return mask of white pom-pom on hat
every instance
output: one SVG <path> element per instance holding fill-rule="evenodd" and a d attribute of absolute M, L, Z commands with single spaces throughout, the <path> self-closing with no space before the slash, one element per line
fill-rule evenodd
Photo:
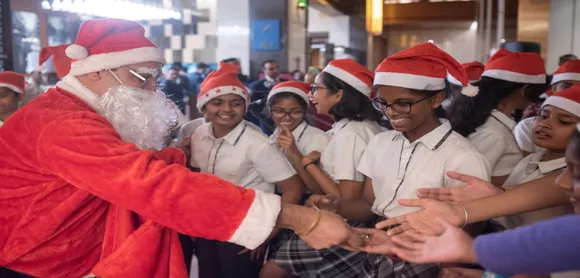
<path fill-rule="evenodd" d="M 89 55 L 88 50 L 84 47 L 80 45 L 76 44 L 72 44 L 66 48 L 65 52 L 68 57 L 74 60 L 81 60 L 87 58 Z"/>
<path fill-rule="evenodd" d="M 470 84 L 467 84 L 469 85 L 463 87 L 461 91 L 462 94 L 469 97 L 474 97 L 478 95 L 479 89 L 479 88 Z"/>

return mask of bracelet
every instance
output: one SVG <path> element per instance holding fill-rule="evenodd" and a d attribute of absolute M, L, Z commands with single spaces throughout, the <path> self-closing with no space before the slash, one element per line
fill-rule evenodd
<path fill-rule="evenodd" d="M 461 228 L 464 228 L 468 223 L 469 218 L 467 210 L 464 206 L 456 202 L 451 203 L 454 205 L 460 206 L 463 209 L 464 213 L 464 222 Z"/>
<path fill-rule="evenodd" d="M 314 161 L 310 162 L 305 165 L 304 166 L 305 171 L 306 169 L 309 165 L 311 165 L 317 163 L 317 161 Z"/>
<path fill-rule="evenodd" d="M 301 233 L 297 232 L 296 233 L 297 235 L 302 236 L 306 236 L 312 232 L 317 226 L 320 221 L 321 217 L 321 213 L 320 209 L 315 206 L 313 208 L 315 209 L 317 213 L 317 217 L 306 231 Z"/>

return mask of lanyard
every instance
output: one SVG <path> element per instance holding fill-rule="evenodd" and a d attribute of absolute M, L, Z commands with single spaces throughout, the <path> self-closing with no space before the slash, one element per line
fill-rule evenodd
<path fill-rule="evenodd" d="M 296 142 L 300 142 L 300 140 L 303 136 L 305 132 L 308 127 L 308 123 L 305 123 L 305 125 L 301 132 L 296 140 Z"/>
<path fill-rule="evenodd" d="M 410 156 L 405 166 L 402 178 L 398 184 L 391 200 L 387 203 L 382 210 L 382 214 L 384 217 L 385 213 L 385 211 L 388 206 L 393 203 L 396 198 L 397 194 L 405 179 L 407 170 L 410 163 L 412 159 L 414 153 L 419 143 L 416 143 L 413 147 L 412 152 L 411 150 Z M 450 129 L 439 141 L 435 146 L 433 149 L 433 151 L 437 150 L 447 139 L 451 134 L 453 131 L 453 129 Z M 404 144 L 405 144 L 404 140 L 403 140 L 399 157 L 398 167 L 400 167 L 401 162 L 401 158 L 404 148 Z M 379 204 L 377 204 L 377 210 L 378 212 L 378 208 Z M 400 168 L 399 168 L 397 173 L 397 175 L 400 170 Z"/>
<path fill-rule="evenodd" d="M 218 146 L 214 155 L 211 171 L 207 171 L 210 172 L 211 172 L 212 175 L 215 175 L 215 169 L 217 158 L 217 156 L 225 140 L 222 137 L 221 140 Z M 244 133 L 247 127 L 247 124 L 245 124 L 243 129 L 240 134 L 236 139 L 233 144 L 235 146 L 238 141 L 239 141 L 241 137 Z M 208 154 L 208 166 L 210 163 L 211 151 L 213 148 L 215 144 L 212 143 L 212 148 L 211 146 L 210 151 Z"/>

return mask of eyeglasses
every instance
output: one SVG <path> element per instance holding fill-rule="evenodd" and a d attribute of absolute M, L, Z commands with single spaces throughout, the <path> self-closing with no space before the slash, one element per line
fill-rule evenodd
<path fill-rule="evenodd" d="M 318 90 L 325 89 L 329 89 L 326 87 L 319 86 L 315 85 L 312 85 L 311 88 L 310 92 L 313 94 L 317 92 Z"/>
<path fill-rule="evenodd" d="M 143 88 L 146 84 L 152 80 L 156 80 L 157 78 L 151 74 L 140 74 L 138 73 L 134 70 L 129 67 L 126 66 L 122 67 L 126 69 L 130 72 L 129 73 L 141 81 L 140 82 L 139 88 Z M 113 76 L 120 84 L 124 84 L 120 79 L 113 71 L 114 69 L 112 70 L 108 70 Z M 155 87 L 158 87 L 158 82 L 156 82 Z"/>
<path fill-rule="evenodd" d="M 406 114 L 410 113 L 412 105 L 416 104 L 428 98 L 431 96 L 427 96 L 422 98 L 415 101 L 409 102 L 402 101 L 396 102 L 389 104 L 383 100 L 377 98 L 377 99 L 372 100 L 373 107 L 377 110 L 381 112 L 386 112 L 389 107 L 394 111 L 401 114 Z"/>
<path fill-rule="evenodd" d="M 271 109 L 271 113 L 273 117 L 278 118 L 282 118 L 286 116 L 287 115 L 291 117 L 291 118 L 295 118 L 298 119 L 303 117 L 305 113 L 304 111 L 300 110 L 296 110 L 288 111 L 281 109 Z"/>

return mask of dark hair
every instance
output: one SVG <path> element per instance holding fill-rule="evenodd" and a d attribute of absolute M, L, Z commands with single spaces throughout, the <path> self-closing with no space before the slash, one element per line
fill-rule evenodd
<path fill-rule="evenodd" d="M 201 62 L 197 64 L 196 68 L 199 69 L 203 69 L 201 68 L 205 69 L 209 67 L 209 65 L 205 63 Z"/>
<path fill-rule="evenodd" d="M 519 89 L 525 86 L 524 96 L 529 100 L 533 102 L 538 101 L 539 97 L 547 88 L 547 84 L 529 84 L 512 82 L 484 76 L 472 85 L 479 87 L 479 91 L 477 95 L 473 97 L 466 96 L 462 94 L 456 95 L 447 112 L 447 116 L 453 129 L 465 137 L 469 136 L 472 133 L 480 126 L 485 123 L 494 108 L 496 108 L 501 99 L 507 97 Z"/>
<path fill-rule="evenodd" d="M 239 59 L 235 58 L 231 57 L 233 58 L 227 58 L 221 61 L 222 62 L 227 63 L 231 63 L 235 61 L 239 61 Z"/>
<path fill-rule="evenodd" d="M 569 148 L 575 147 L 574 148 L 575 156 L 576 154 L 579 158 L 580 160 L 580 132 L 578 129 L 578 127 L 576 127 L 572 133 L 569 139 L 568 149 Z"/>
<path fill-rule="evenodd" d="M 305 112 L 308 108 L 308 103 L 302 98 L 294 93 L 288 92 L 280 92 L 280 93 L 273 95 L 268 101 L 266 106 L 270 107 L 280 100 L 288 98 L 294 98 L 299 104 L 303 109 Z"/>
<path fill-rule="evenodd" d="M 262 68 L 264 68 L 267 63 L 272 63 L 276 64 L 278 63 L 274 60 L 265 60 L 262 64 Z"/>
<path fill-rule="evenodd" d="M 567 54 L 566 54 L 559 57 L 559 65 L 561 65 L 570 60 L 574 60 L 578 59 L 577 56 L 571 53 Z"/>
<path fill-rule="evenodd" d="M 336 94 L 339 90 L 343 90 L 342 98 L 338 103 L 331 107 L 329 112 L 334 118 L 336 122 L 344 118 L 351 120 L 359 121 L 368 120 L 377 121 L 382 118 L 382 113 L 374 109 L 370 99 L 366 96 L 347 83 L 332 75 L 325 72 L 321 72 L 320 76 L 322 83 L 327 87 L 330 94 Z"/>
<path fill-rule="evenodd" d="M 179 62 L 175 62 L 171 64 L 171 69 L 176 69 L 178 71 L 182 70 L 183 69 L 184 69 L 183 65 Z"/>
<path fill-rule="evenodd" d="M 173 66 L 169 68 L 169 71 L 174 70 L 178 72 L 181 70 L 180 68 Z"/>
<path fill-rule="evenodd" d="M 440 90 L 423 90 L 409 89 L 412 94 L 419 95 L 426 97 L 431 97 L 446 91 L 448 87 L 450 87 L 448 83 L 446 81 L 446 86 L 444 89 Z M 446 118 L 446 112 L 442 106 L 441 105 L 435 109 L 435 115 L 439 118 Z"/>

